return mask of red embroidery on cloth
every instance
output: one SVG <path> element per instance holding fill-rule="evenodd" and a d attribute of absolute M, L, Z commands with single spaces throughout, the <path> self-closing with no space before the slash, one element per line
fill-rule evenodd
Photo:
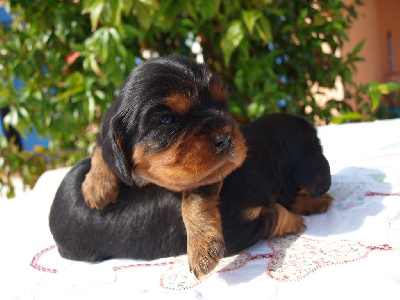
<path fill-rule="evenodd" d="M 392 247 L 386 244 L 377 246 L 366 246 L 356 241 L 340 240 L 333 240 L 315 239 L 294 235 L 283 238 L 275 238 L 268 241 L 269 246 L 273 251 L 273 255 L 267 267 L 267 275 L 279 281 L 291 282 L 301 280 L 322 267 L 343 264 L 363 259 L 367 257 L 371 251 L 377 250 L 382 251 L 386 251 L 393 250 Z"/>
<path fill-rule="evenodd" d="M 268 245 L 272 252 L 253 255 L 246 251 L 222 259 L 214 272 L 200 281 L 193 276 L 189 271 L 186 255 L 173 258 L 173 261 L 169 261 L 142 263 L 136 263 L 113 267 L 114 272 L 131 268 L 144 267 L 169 267 L 163 270 L 160 276 L 160 286 L 166 289 L 178 291 L 193 288 L 211 276 L 220 273 L 230 272 L 241 268 L 251 261 L 269 259 L 266 272 L 267 276 L 278 281 L 287 282 L 299 281 L 304 278 L 323 267 L 353 262 L 367 257 L 371 251 L 390 251 L 394 249 L 387 244 L 372 246 L 366 246 L 356 241 L 338 240 L 316 239 L 295 235 L 288 236 L 267 240 Z M 56 244 L 41 251 L 34 256 L 30 264 L 35 269 L 42 272 L 57 273 L 57 269 L 50 268 L 40 265 L 39 261 L 42 256 L 55 248 Z"/>
<path fill-rule="evenodd" d="M 368 191 L 370 192 L 366 192 L 364 196 L 366 197 L 379 196 L 400 196 L 400 193 L 386 193 L 376 192 Z"/>
<path fill-rule="evenodd" d="M 130 268 L 139 267 L 153 267 L 157 266 L 157 267 L 161 266 L 165 266 L 173 264 L 176 262 L 176 258 L 175 257 L 173 261 L 156 263 L 140 263 L 127 265 L 119 266 L 114 266 L 113 269 L 114 271 L 118 271 Z"/>
<path fill-rule="evenodd" d="M 53 245 L 41 251 L 34 256 L 30 264 L 30 266 L 39 271 L 44 272 L 53 273 L 57 273 L 58 271 L 57 269 L 53 269 L 41 266 L 38 262 L 41 256 L 48 252 L 56 247 L 56 245 Z"/>
<path fill-rule="evenodd" d="M 30 264 L 30 266 L 37 270 L 42 272 L 53 273 L 57 273 L 58 271 L 59 270 L 50 268 L 40 265 L 39 262 L 40 258 L 45 254 L 57 247 L 57 245 L 53 245 L 37 253 L 33 258 Z M 118 266 L 114 266 L 113 269 L 114 271 L 118 271 L 130 268 L 137 267 L 152 267 L 165 266 L 170 265 L 175 263 L 176 259 L 175 257 L 173 261 L 156 263 L 139 263 L 127 265 Z"/>
<path fill-rule="evenodd" d="M 222 259 L 219 263 L 215 270 L 210 274 L 204 278 L 200 280 L 196 279 L 189 271 L 187 263 L 187 257 L 183 256 L 179 257 L 178 261 L 162 274 L 160 278 L 160 286 L 166 289 L 171 290 L 179 291 L 193 288 L 209 278 L 215 274 L 228 272 L 236 270 L 241 268 L 251 261 L 256 260 L 268 259 L 274 254 L 269 253 L 254 255 L 254 256 L 247 252 L 245 251 L 240 253 L 233 256 L 227 257 Z"/>

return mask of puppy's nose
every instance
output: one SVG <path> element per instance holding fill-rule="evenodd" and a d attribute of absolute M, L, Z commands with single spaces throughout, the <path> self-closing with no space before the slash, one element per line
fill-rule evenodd
<path fill-rule="evenodd" d="M 232 146 L 233 143 L 231 134 L 229 133 L 218 133 L 220 134 L 216 134 L 214 138 L 214 145 L 218 152 L 225 152 L 225 153 L 231 150 Z"/>

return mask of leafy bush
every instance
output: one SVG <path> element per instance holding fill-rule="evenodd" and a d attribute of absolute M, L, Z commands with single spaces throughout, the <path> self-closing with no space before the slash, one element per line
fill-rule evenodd
<path fill-rule="evenodd" d="M 241 122 L 246 122 L 267 112 L 286 111 L 313 120 L 315 116 L 328 123 L 333 121 L 329 107 L 321 107 L 316 102 L 310 88 L 317 83 L 322 87 L 332 88 L 338 75 L 346 86 L 352 83 L 352 76 L 362 44 L 358 45 L 351 54 L 344 57 L 337 55 L 347 38 L 346 31 L 357 16 L 355 8 L 363 3 L 358 0 L 352 5 L 347 5 L 338 0 L 320 1 L 300 0 L 270 0 L 250 1 L 228 0 L 146 0 L 142 1 L 126 0 L 76 0 L 72 1 L 36 0 L 11 0 L 9 5 L 14 17 L 11 28 L 1 28 L 0 62 L 0 107 L 9 106 L 10 112 L 4 120 L 23 133 L 25 129 L 35 128 L 40 135 L 51 137 L 50 149 L 42 149 L 36 154 L 21 153 L 3 140 L 0 164 L 3 169 L 0 184 L 9 186 L 12 194 L 11 174 L 20 173 L 27 184 L 32 185 L 43 170 L 62 165 L 70 165 L 91 152 L 102 114 L 114 99 L 125 78 L 133 68 L 143 60 L 146 53 L 152 55 L 164 55 L 174 53 L 195 56 L 191 49 L 196 41 L 200 42 L 204 59 L 213 71 L 221 75 L 229 86 L 232 113 Z M 23 81 L 25 87 L 17 91 L 12 84 L 15 77 Z M 306 113 L 306 107 L 311 108 L 312 113 Z"/>

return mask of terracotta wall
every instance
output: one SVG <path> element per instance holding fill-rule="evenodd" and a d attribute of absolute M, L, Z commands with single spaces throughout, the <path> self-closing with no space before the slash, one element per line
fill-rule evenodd
<path fill-rule="evenodd" d="M 380 69 L 381 75 L 384 81 L 389 74 L 389 58 L 388 35 L 389 31 L 391 33 L 392 47 L 392 65 L 394 73 L 394 76 L 399 77 L 400 71 L 400 0 L 376 0 L 377 6 L 378 32 L 378 40 L 380 48 L 380 52 L 383 58 L 381 62 Z"/>
<path fill-rule="evenodd" d="M 388 38 L 388 32 L 390 32 L 392 37 L 393 62 L 394 72 L 400 72 L 400 0 L 364 0 L 365 5 L 358 9 L 359 17 L 354 23 L 351 29 L 348 31 L 349 39 L 344 48 L 343 55 L 352 50 L 357 43 L 363 39 L 367 40 L 360 54 L 367 61 L 358 63 L 358 70 L 353 79 L 358 83 L 365 84 L 374 80 L 383 81 L 387 81 L 389 77 L 389 61 Z M 347 3 L 352 3 L 354 0 L 343 0 Z"/>

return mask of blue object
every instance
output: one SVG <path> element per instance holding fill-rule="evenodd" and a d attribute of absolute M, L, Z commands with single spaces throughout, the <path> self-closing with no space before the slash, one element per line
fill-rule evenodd
<path fill-rule="evenodd" d="M 0 135 L 5 136 L 5 131 L 3 127 L 3 123 L 2 125 L 3 122 L 0 122 Z M 2 120 L 3 116 L 2 118 L 1 110 L 0 112 L 0 120 Z"/>
<path fill-rule="evenodd" d="M 34 128 L 30 131 L 32 132 L 27 132 L 27 130 L 25 130 L 25 135 L 22 139 L 22 145 L 25 151 L 34 151 L 37 146 L 45 148 L 49 148 L 49 139 L 47 138 L 41 138 L 39 137 L 35 128 Z"/>
<path fill-rule="evenodd" d="M 138 57 L 136 58 L 135 59 L 135 63 L 136 65 L 140 65 L 142 63 L 142 59 Z"/>
<path fill-rule="evenodd" d="M 7 13 L 4 7 L 0 7 L 0 23 L 4 24 L 3 25 L 3 26 L 8 27 L 11 25 L 12 21 L 12 17 L 9 15 Z"/>

